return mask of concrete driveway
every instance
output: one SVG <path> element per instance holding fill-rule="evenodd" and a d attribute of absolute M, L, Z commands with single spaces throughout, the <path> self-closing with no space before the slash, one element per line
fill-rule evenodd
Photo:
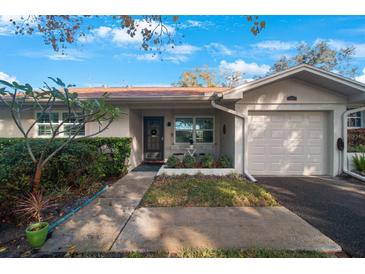
<path fill-rule="evenodd" d="M 268 190 L 278 199 L 281 204 L 295 213 L 304 219 L 340 245 L 345 252 L 354 257 L 365 257 L 365 184 L 352 180 L 327 177 L 258 177 L 258 182 Z"/>

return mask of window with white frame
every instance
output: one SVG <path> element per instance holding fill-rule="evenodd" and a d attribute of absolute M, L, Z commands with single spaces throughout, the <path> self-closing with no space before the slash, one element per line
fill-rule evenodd
<path fill-rule="evenodd" d="M 175 143 L 190 143 L 191 139 L 195 143 L 213 143 L 214 137 L 214 117 L 201 117 L 198 116 L 194 117 L 175 117 Z"/>
<path fill-rule="evenodd" d="M 48 113 L 36 113 L 37 123 L 36 125 L 38 137 L 51 137 L 54 130 L 62 123 L 58 130 L 60 132 L 59 137 L 66 137 L 75 134 L 77 131 L 77 135 L 81 136 L 85 136 L 85 126 L 81 118 L 80 119 L 81 113 L 73 114 L 74 113 L 69 114 L 68 112 L 52 112 Z"/>
<path fill-rule="evenodd" d="M 347 126 L 350 128 L 360 128 L 362 124 L 362 113 L 360 112 L 356 112 L 348 115 L 347 122 L 348 122 Z"/>

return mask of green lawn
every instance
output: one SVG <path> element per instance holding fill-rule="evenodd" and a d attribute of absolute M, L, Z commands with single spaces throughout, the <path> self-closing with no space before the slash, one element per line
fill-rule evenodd
<path fill-rule="evenodd" d="M 116 253 L 90 253 L 70 254 L 66 254 L 65 257 L 76 257 L 99 258 L 103 258 L 107 257 L 112 258 L 120 257 L 127 258 L 335 258 L 335 254 L 327 254 L 314 251 L 301 251 L 279 250 L 260 249 L 242 250 L 234 249 L 230 250 L 218 249 L 187 249 L 176 253 L 158 252 L 138 252 Z"/>
<path fill-rule="evenodd" d="M 156 178 L 142 200 L 141 206 L 148 207 L 171 207 L 175 206 L 198 207 L 213 207 L 236 206 L 276 206 L 278 204 L 271 194 L 261 187 L 256 184 L 248 182 L 238 177 L 232 176 L 219 177 L 209 176 L 185 176 L 165 177 L 161 176 Z"/>

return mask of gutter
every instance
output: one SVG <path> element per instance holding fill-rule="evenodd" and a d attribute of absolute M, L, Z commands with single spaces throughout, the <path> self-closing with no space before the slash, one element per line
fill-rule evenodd
<path fill-rule="evenodd" d="M 211 105 L 212 107 L 231 114 L 242 119 L 244 124 L 243 135 L 246 136 L 246 129 L 245 124 L 247 121 L 248 116 L 244 114 L 217 104 L 216 104 L 215 100 L 218 98 L 222 98 L 222 94 L 215 94 L 212 96 Z M 252 182 L 257 182 L 257 181 L 249 172 L 245 167 L 246 166 L 244 160 L 243 163 L 243 172 L 246 177 Z M 243 141 L 243 144 L 244 154 L 246 150 L 245 147 L 245 141 Z"/>
<path fill-rule="evenodd" d="M 342 152 L 342 167 L 343 173 L 358 179 L 365 182 L 365 177 L 353 172 L 348 170 L 347 161 L 347 142 L 348 138 L 347 125 L 347 119 L 348 115 L 353 113 L 361 111 L 365 111 L 365 107 L 359 107 L 359 108 L 348 110 L 343 113 L 343 134 L 344 148 Z"/>

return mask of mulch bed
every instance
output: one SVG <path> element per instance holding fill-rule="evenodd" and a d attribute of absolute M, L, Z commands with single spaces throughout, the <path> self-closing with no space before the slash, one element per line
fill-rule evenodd
<path fill-rule="evenodd" d="M 31 248 L 27 243 L 25 236 L 25 231 L 27 224 L 24 222 L 16 224 L 11 220 L 7 219 L 2 219 L 0 223 L 0 258 L 23 257 L 32 257 L 37 256 L 38 251 Z M 70 212 L 81 205 L 101 189 L 104 185 L 111 185 L 120 179 L 118 178 L 114 178 L 105 182 L 101 188 L 92 193 L 87 194 L 87 195 L 73 191 L 67 198 L 59 199 L 57 201 L 57 205 L 51 208 L 44 213 L 45 217 L 44 219 L 51 224 L 53 222 Z"/>

